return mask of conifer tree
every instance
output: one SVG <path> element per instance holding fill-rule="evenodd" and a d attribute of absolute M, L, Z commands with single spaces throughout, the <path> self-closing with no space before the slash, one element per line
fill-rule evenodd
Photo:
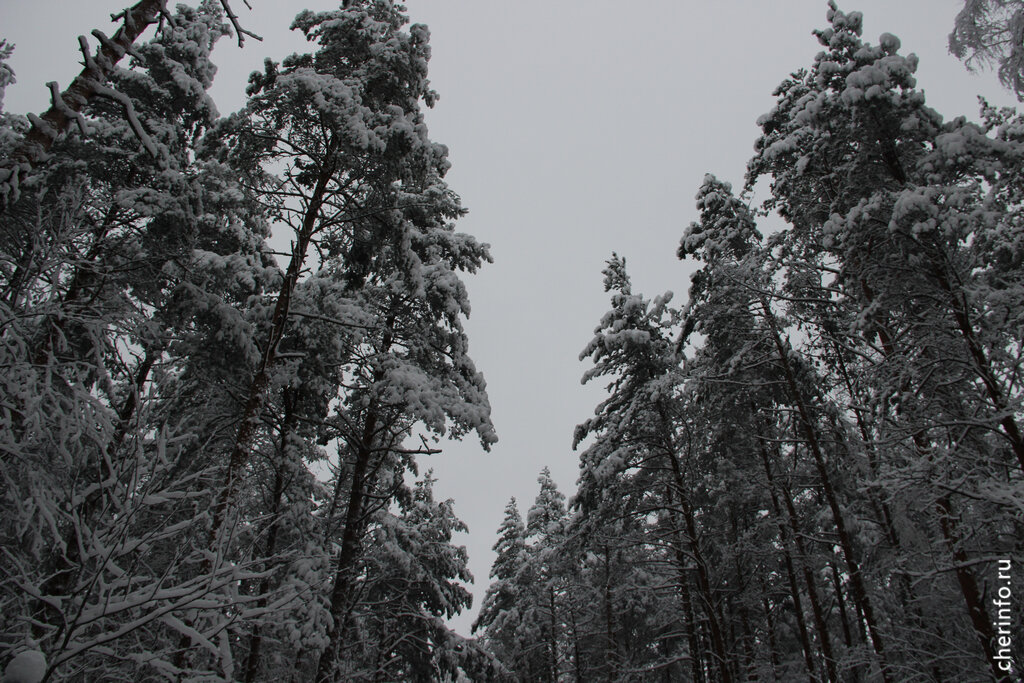
<path fill-rule="evenodd" d="M 47 659 L 50 678 L 212 677 L 253 681 L 289 675 L 335 677 L 344 640 L 358 674 L 428 680 L 465 671 L 493 671 L 495 663 L 477 645 L 450 632 L 441 621 L 468 606 L 466 557 L 450 540 L 463 527 L 448 504 L 432 500 L 430 477 L 411 488 L 405 483 L 434 437 L 477 435 L 485 449 L 495 440 L 483 379 L 472 364 L 462 323 L 470 308 L 460 274 L 490 261 L 486 246 L 454 230 L 452 222 L 465 212 L 443 180 L 447 150 L 429 140 L 420 107 L 435 100 L 426 80 L 429 34 L 389 2 L 348 3 L 336 12 L 299 14 L 295 24 L 318 47 L 252 77 L 246 109 L 222 120 L 206 92 L 213 79 L 212 46 L 238 22 L 225 3 L 211 0 L 168 15 L 153 41 L 134 47 L 130 62 L 108 74 L 112 96 L 81 103 L 80 130 L 53 136 L 50 161 L 24 176 L 5 205 L 0 264 L 1 360 L 9 370 L 0 383 L 0 466 L 5 554 L 0 562 L 5 652 L 31 639 Z M 3 115 L 0 146 L 12 159 L 29 126 L 23 118 Z M 290 263 L 282 270 L 263 240 L 283 228 L 294 231 Z M 2 66 L 0 88 L 14 77 Z"/>
<path fill-rule="evenodd" d="M 28 554 L 6 557 L 5 580 L 22 588 L 4 594 L 5 632 L 18 633 L 15 621 L 30 619 L 32 634 L 47 652 L 51 675 L 61 675 L 72 662 L 84 672 L 112 671 L 110 652 L 125 654 L 124 673 L 132 670 L 130 653 L 144 651 L 157 663 L 166 647 L 166 628 L 186 606 L 214 586 L 238 579 L 215 573 L 197 578 L 180 551 L 185 539 L 197 532 L 196 507 L 209 465 L 188 466 L 190 426 L 182 427 L 182 415 L 163 414 L 158 396 L 182 368 L 188 338 L 210 340 L 217 331 L 199 321 L 204 310 L 228 310 L 261 285 L 261 224 L 241 224 L 243 191 L 212 160 L 195 153 L 192 143 L 212 126 L 217 113 L 206 94 L 214 72 L 208 56 L 216 40 L 226 33 L 218 7 L 206 4 L 197 9 L 182 7 L 152 42 L 137 46 L 131 68 L 114 71 L 110 78 L 147 127 L 148 140 L 160 152 L 158 160 L 141 150 L 121 109 L 96 100 L 83 109 L 85 137 L 73 134 L 56 141 L 50 163 L 21 186 L 20 196 L 5 212 L 3 303 L 6 357 L 4 430 L 5 538 Z M 35 540 L 14 540 L 29 528 L 39 528 L 32 518 L 49 520 Z M 34 505 L 25 507 L 23 493 L 35 489 Z M 52 455 L 60 453 L 61 466 L 53 467 Z M 31 216 L 51 217 L 40 226 Z"/>
<path fill-rule="evenodd" d="M 972 70 L 978 67 L 994 67 L 1001 83 L 1016 94 L 1019 100 L 1024 94 L 1024 42 L 1021 35 L 1024 30 L 1024 4 L 1017 0 L 965 0 L 963 7 L 955 18 L 953 30 L 949 35 L 948 42 L 950 52 L 965 63 Z"/>
<path fill-rule="evenodd" d="M 832 26 L 817 33 L 824 49 L 812 69 L 779 86 L 779 106 L 762 120 L 763 135 L 749 169 L 750 180 L 771 172 L 773 197 L 769 202 L 794 226 L 784 237 L 787 253 L 809 257 L 788 271 L 790 285 L 803 300 L 822 302 L 802 309 L 830 351 L 824 356 L 843 380 L 851 401 L 862 408 L 856 414 L 869 468 L 904 492 L 899 500 L 873 496 L 886 524 L 891 544 L 902 545 L 898 528 L 903 520 L 929 529 L 925 536 L 941 541 L 924 549 L 954 570 L 957 588 L 984 657 L 991 665 L 993 634 L 970 555 L 984 548 L 1006 548 L 986 525 L 966 521 L 1002 516 L 998 502 L 978 490 L 1004 486 L 1019 476 L 1021 469 L 1019 411 L 1013 398 L 1016 360 L 1006 353 L 1013 333 L 987 316 L 995 302 L 978 266 L 988 260 L 977 246 L 998 243 L 1003 220 L 1014 220 L 1015 208 L 1002 203 L 1000 188 L 1011 182 L 1004 156 L 1012 149 L 982 127 L 960 119 L 947 123 L 926 106 L 913 78 L 917 58 L 899 55 L 899 40 L 885 33 L 875 47 L 860 40 L 861 16 L 841 13 L 833 6 L 828 15 Z M 905 509 L 908 486 L 919 492 L 913 498 L 925 504 Z M 1000 294 L 996 308 L 1019 310 Z M 953 587 L 937 581 L 935 591 Z"/>

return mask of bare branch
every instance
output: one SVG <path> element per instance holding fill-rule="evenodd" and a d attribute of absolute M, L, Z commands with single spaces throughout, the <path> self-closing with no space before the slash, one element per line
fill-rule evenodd
<path fill-rule="evenodd" d="M 244 36 L 249 36 L 258 41 L 263 41 L 262 37 L 241 27 L 237 16 L 233 11 L 228 0 L 220 0 L 222 6 L 228 19 L 231 23 L 235 31 L 239 47 L 244 47 Z M 247 0 L 242 0 L 251 11 L 252 7 Z"/>

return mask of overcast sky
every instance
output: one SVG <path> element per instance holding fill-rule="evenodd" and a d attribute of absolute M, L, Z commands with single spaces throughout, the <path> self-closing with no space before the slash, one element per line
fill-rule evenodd
<path fill-rule="evenodd" d="M 509 497 L 516 496 L 524 517 L 537 491 L 536 476 L 546 464 L 567 497 L 574 491 L 578 459 L 571 449 L 573 427 L 588 417 L 602 397 L 601 386 L 582 388 L 578 380 L 588 365 L 576 359 L 608 305 L 600 271 L 613 250 L 626 257 L 637 289 L 649 295 L 674 290 L 678 304 L 686 298 L 688 269 L 673 256 L 680 236 L 695 214 L 693 198 L 705 173 L 711 172 L 739 187 L 757 132 L 755 120 L 773 106 L 772 90 L 790 71 L 810 65 L 820 46 L 810 32 L 825 25 L 825 0 L 637 0 L 627 3 L 616 0 L 408 0 L 411 21 L 429 25 L 432 35 L 431 82 L 442 98 L 427 118 L 433 140 L 449 145 L 453 167 L 447 179 L 471 212 L 457 227 L 491 244 L 495 263 L 468 280 L 474 313 L 467 325 L 474 360 L 486 376 L 499 442 L 488 455 L 474 442 L 451 445 L 423 466 L 435 468 L 438 496 L 454 498 L 456 511 L 471 527 L 466 543 L 476 581 L 474 610 L 453 622 L 466 635 L 487 586 L 495 532 Z M 46 81 L 55 80 L 64 88 L 79 69 L 76 36 L 96 28 L 113 33 L 108 16 L 132 0 L 0 0 L 0 36 L 17 44 L 12 64 L 19 82 L 8 89 L 4 104 L 9 112 L 39 112 L 47 107 Z M 946 37 L 962 0 L 860 0 L 839 5 L 844 11 L 863 10 L 867 41 L 890 31 L 922 59 L 917 80 L 930 105 L 948 119 L 961 114 L 976 119 L 979 93 L 995 104 L 1014 104 L 990 74 L 971 75 L 946 52 Z M 264 42 L 247 41 L 244 50 L 225 38 L 213 55 L 220 69 L 213 91 L 222 114 L 242 106 L 246 76 L 269 56 L 278 59 L 304 47 L 300 37 L 287 31 L 292 16 L 302 8 L 333 9 L 338 2 L 251 0 L 253 11 L 232 0 L 244 26 L 265 37 Z"/>

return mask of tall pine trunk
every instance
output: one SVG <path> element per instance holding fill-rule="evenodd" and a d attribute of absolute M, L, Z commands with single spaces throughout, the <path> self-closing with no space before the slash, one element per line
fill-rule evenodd
<path fill-rule="evenodd" d="M 830 509 L 842 552 L 850 574 L 850 581 L 854 599 L 860 606 L 880 668 L 883 681 L 890 683 L 892 676 L 886 656 L 884 643 L 862 575 L 856 553 L 830 476 L 809 409 L 798 384 L 780 335 L 774 315 L 771 311 L 766 300 L 762 296 L 761 306 L 774 343 L 790 395 L 798 410 L 800 426 L 816 467 L 826 500 Z"/>
<path fill-rule="evenodd" d="M 708 573 L 707 567 L 700 544 L 692 509 L 687 501 L 685 484 L 682 473 L 682 468 L 675 452 L 667 453 L 676 489 L 676 494 L 683 516 L 685 537 L 696 566 L 697 586 L 701 605 L 707 617 L 715 662 L 722 683 L 732 683 L 724 637 Z"/>
<path fill-rule="evenodd" d="M 371 410 L 367 416 L 360 444 L 355 453 L 348 500 L 342 533 L 342 543 L 337 555 L 333 586 L 331 592 L 329 609 L 331 620 L 328 645 L 319 658 L 315 679 L 316 683 L 330 683 L 334 681 L 348 614 L 350 610 L 351 595 L 354 584 L 354 570 L 360 557 L 364 525 L 364 503 L 371 483 L 366 479 L 374 449 L 373 445 L 377 426 L 377 414 Z"/>
<path fill-rule="evenodd" d="M 332 136 L 313 191 L 303 215 L 300 229 L 292 246 L 290 261 L 270 319 L 270 330 L 262 345 L 263 353 L 253 375 L 245 399 L 238 429 L 228 460 L 224 480 L 214 506 L 210 535 L 210 546 L 215 548 L 235 494 L 241 472 L 249 460 L 251 444 L 255 436 L 271 373 L 277 361 L 278 346 L 286 331 L 293 293 L 305 264 L 307 252 L 320 220 L 320 214 L 334 170 L 338 145 Z"/>
<path fill-rule="evenodd" d="M 280 448 L 281 458 L 275 469 L 271 499 L 269 527 L 263 556 L 272 562 L 277 551 L 277 540 L 280 529 L 280 514 L 285 485 L 285 473 L 288 457 L 288 442 L 297 423 L 296 403 L 297 398 L 293 390 L 286 388 L 282 393 L 282 401 L 284 409 L 280 440 Z M 263 638 L 262 625 L 258 622 L 253 624 L 248 639 L 248 650 L 243 679 L 244 683 L 253 683 L 260 668 Z M 255 604 L 260 610 L 266 606 L 270 585 L 270 578 L 266 577 L 260 580 L 258 588 L 259 598 Z"/>
<path fill-rule="evenodd" d="M 796 617 L 799 635 L 804 655 L 804 661 L 810 681 L 818 681 L 814 657 L 814 653 L 805 620 L 792 554 L 792 542 L 790 528 L 797 539 L 799 532 L 790 498 L 786 493 L 789 527 L 784 520 L 779 500 L 781 494 L 778 490 L 766 448 L 762 441 L 759 448 L 768 483 L 773 515 L 779 530 L 780 543 Z M 803 561 L 805 583 L 811 598 L 816 625 L 819 630 L 819 636 L 823 643 L 828 641 L 828 634 L 822 627 L 818 602 L 813 578 Z M 797 549 L 801 556 L 806 558 L 804 551 Z"/>
<path fill-rule="evenodd" d="M 692 676 L 694 683 L 704 683 L 703 652 L 701 648 L 697 621 L 690 590 L 690 580 L 687 575 L 688 565 L 683 547 L 682 533 L 672 493 L 672 485 L 668 484 L 666 488 L 666 497 L 670 511 L 669 517 L 673 539 L 672 547 L 675 559 L 683 608 L 684 624 L 686 628 L 688 645 L 690 653 Z"/>

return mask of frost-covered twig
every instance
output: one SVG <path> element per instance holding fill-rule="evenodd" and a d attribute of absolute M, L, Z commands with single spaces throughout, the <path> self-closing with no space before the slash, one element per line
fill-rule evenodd
<path fill-rule="evenodd" d="M 131 100 L 127 95 L 111 88 L 104 86 L 96 86 L 96 94 L 114 100 L 124 107 L 126 118 L 133 131 L 150 155 L 154 157 L 158 157 L 158 150 L 152 139 L 143 127 Z"/>

